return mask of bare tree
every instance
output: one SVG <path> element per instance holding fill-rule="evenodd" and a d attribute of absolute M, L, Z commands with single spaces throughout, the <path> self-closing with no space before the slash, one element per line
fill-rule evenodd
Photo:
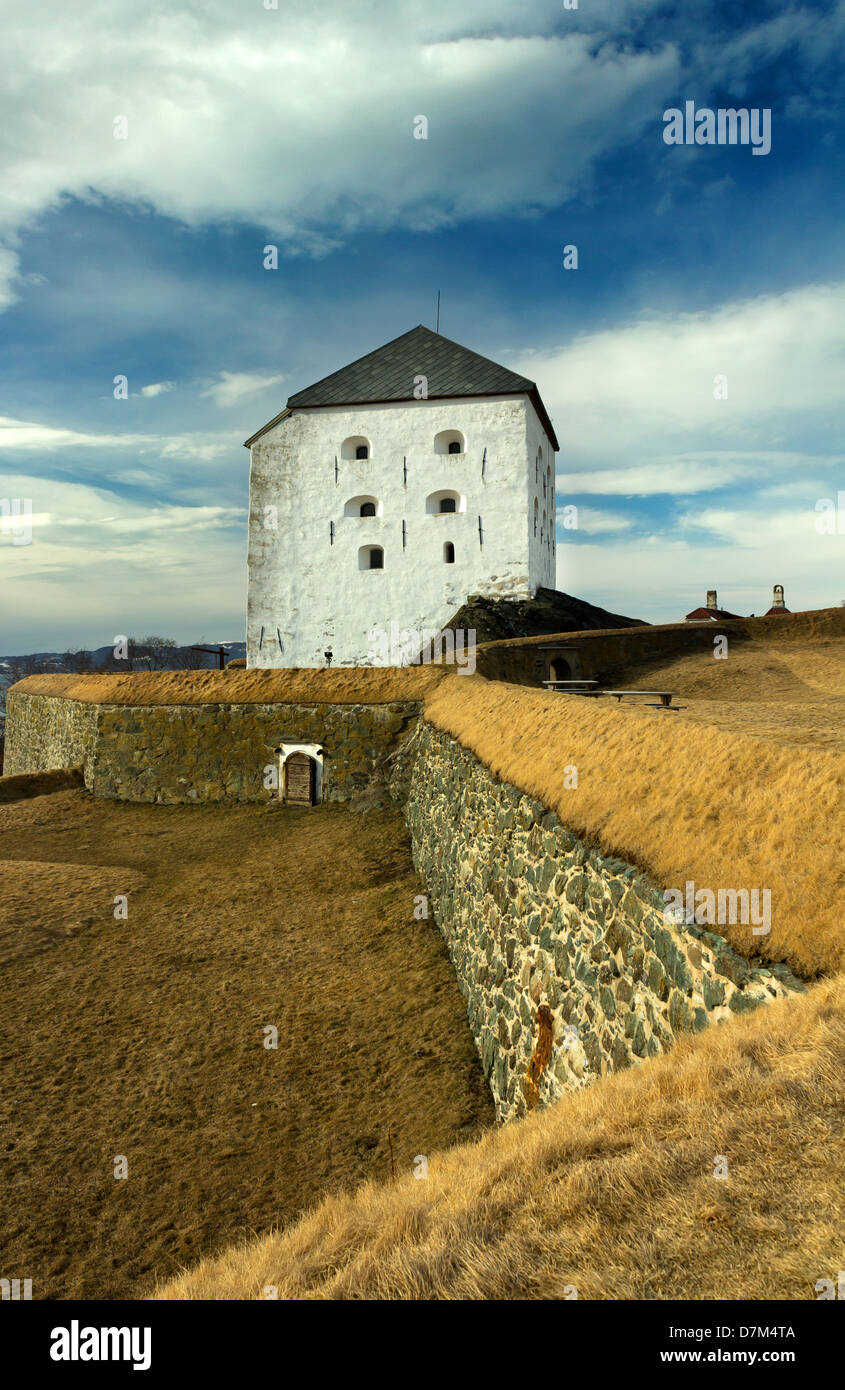
<path fill-rule="evenodd" d="M 91 651 L 82 649 L 77 651 L 68 648 L 64 654 L 62 660 L 63 669 L 69 672 L 81 674 L 91 673 L 94 668 L 93 657 Z"/>
<path fill-rule="evenodd" d="M 154 669 L 167 669 L 172 666 L 173 657 L 178 648 L 178 644 L 175 639 L 152 635 L 143 638 L 143 646 L 150 658 Z"/>

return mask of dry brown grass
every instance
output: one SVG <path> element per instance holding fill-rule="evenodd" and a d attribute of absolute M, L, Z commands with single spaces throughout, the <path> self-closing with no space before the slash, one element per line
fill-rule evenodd
<path fill-rule="evenodd" d="M 782 744 L 845 749 L 845 639 L 730 644 L 728 659 L 717 659 L 708 653 L 698 653 L 648 667 L 647 675 L 639 672 L 631 684 L 635 688 L 677 689 L 686 708 L 679 713 L 682 722 L 704 723 Z"/>
<path fill-rule="evenodd" d="M 455 676 L 443 682 L 426 703 L 426 718 L 468 748 L 499 776 L 553 808 L 566 826 L 646 870 L 661 887 L 682 887 L 688 878 L 701 887 L 770 888 L 773 924 L 770 936 L 751 937 L 750 927 L 725 926 L 725 935 L 746 956 L 756 949 L 769 962 L 784 960 L 803 977 L 836 971 L 845 965 L 845 874 L 841 843 L 845 780 L 845 751 L 789 747 L 683 721 L 676 715 Z M 578 789 L 564 789 L 564 769 L 571 764 L 578 768 Z"/>
<path fill-rule="evenodd" d="M 147 705 L 224 703 L 386 703 L 403 700 L 421 700 L 447 674 L 447 667 L 420 667 L 251 669 L 247 670 L 108 673 L 85 675 L 55 673 L 28 676 L 11 688 L 12 692 L 57 696 L 86 702 L 119 705 Z"/>
<path fill-rule="evenodd" d="M 34 1299 L 142 1297 L 158 1278 L 278 1221 L 292 1222 L 326 1193 L 353 1189 L 365 1178 L 389 1173 L 388 1124 L 398 1165 L 472 1136 L 495 1118 L 445 945 L 433 921 L 413 920 L 414 895 L 422 890 L 410 862 L 406 829 L 398 812 L 299 811 L 279 806 L 161 806 L 118 803 L 67 790 L 0 805 L 0 1268 L 32 1278 Z M 263 1048 L 267 1023 L 279 1027 L 278 1050 Z M 129 897 L 127 921 L 113 917 L 116 894 Z M 114 1156 L 128 1158 L 128 1179 L 115 1181 Z"/>
<path fill-rule="evenodd" d="M 171 1282 L 157 1296 L 168 1299 L 255 1299 L 271 1284 L 282 1298 L 478 1299 L 563 1298 L 574 1284 L 581 1299 L 814 1299 L 815 1281 L 842 1268 L 845 1147 L 845 976 L 682 1043 L 670 1054 L 561 1100 L 557 1105 L 432 1160 L 426 1181 L 403 1175 L 395 1186 L 368 1184 L 353 1196 L 329 1199 L 291 1228 L 242 1245 Z M 714 1161 L 727 1157 L 728 1178 L 714 1178 Z"/>

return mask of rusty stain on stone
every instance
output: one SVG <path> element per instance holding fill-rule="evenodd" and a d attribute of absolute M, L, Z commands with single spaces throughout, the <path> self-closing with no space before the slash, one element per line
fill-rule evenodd
<path fill-rule="evenodd" d="M 525 1083 L 526 1102 L 529 1110 L 534 1109 L 539 1102 L 539 1084 L 550 1058 L 553 1039 L 553 1020 L 549 1006 L 544 1004 L 539 1007 L 536 1015 L 537 1035 L 534 1052 L 530 1061 Z"/>

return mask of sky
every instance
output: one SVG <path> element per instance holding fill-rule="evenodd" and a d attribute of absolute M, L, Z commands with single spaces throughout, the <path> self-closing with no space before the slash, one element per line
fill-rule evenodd
<path fill-rule="evenodd" d="M 557 432 L 558 588 L 614 611 L 657 622 L 678 621 L 714 587 L 731 612 L 764 613 L 779 582 L 792 610 L 838 605 L 845 597 L 845 447 L 841 428 L 845 355 L 845 121 L 842 107 L 845 0 L 778 3 L 726 0 L 521 0 L 308 0 L 202 0 L 0 2 L 6 56 L 0 94 L 0 544 L 0 654 L 103 646 L 121 633 L 214 641 L 244 638 L 249 455 L 242 442 L 282 409 L 288 396 L 421 322 L 433 327 L 438 289 L 443 334 L 536 380 Z M 667 144 L 665 111 L 740 108 L 770 113 L 771 145 Z M 842 494 L 837 527 L 821 535 L 819 503 Z M 31 544 L 13 515 L 16 499 L 31 500 Z M 264 269 L 264 246 L 278 246 L 278 270 Z M 564 507 L 577 506 L 578 530 L 563 529 Z M 115 398 L 114 377 L 127 377 L 127 398 Z M 413 137 L 425 115 L 428 139 Z"/>

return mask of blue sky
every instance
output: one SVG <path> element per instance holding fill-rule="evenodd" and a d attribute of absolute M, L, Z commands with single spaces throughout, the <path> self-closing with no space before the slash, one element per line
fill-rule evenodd
<path fill-rule="evenodd" d="M 845 596 L 845 535 L 817 534 L 815 503 L 845 490 L 842 419 L 845 306 L 842 68 L 845 0 L 797 4 L 580 0 L 576 11 L 546 0 L 428 0 L 265 4 L 78 3 L 66 11 L 36 0 L 25 11 L 3 0 L 8 48 L 0 127 L 0 498 L 32 498 L 33 544 L 0 535 L 0 652 L 103 645 L 119 632 L 232 641 L 243 637 L 248 454 L 241 441 L 281 409 L 289 394 L 432 316 L 441 289 L 443 333 L 536 379 L 560 437 L 557 506 L 578 505 L 579 530 L 558 530 L 559 589 L 653 622 L 678 620 L 714 586 L 733 612 L 764 612 L 776 581 L 793 609 L 835 605 Z M 699 107 L 770 108 L 772 152 L 756 157 L 749 146 L 666 146 L 662 112 L 691 100 Z M 263 269 L 264 244 L 279 245 L 279 270 Z M 562 247 L 578 246 L 578 270 L 563 269 Z M 129 400 L 113 399 L 113 377 L 128 376 Z M 429 139 L 412 139 L 416 115 L 428 117 Z M 727 376 L 727 400 L 714 400 L 715 376 Z M 127 139 L 113 138 L 118 116 L 128 119 Z"/>

